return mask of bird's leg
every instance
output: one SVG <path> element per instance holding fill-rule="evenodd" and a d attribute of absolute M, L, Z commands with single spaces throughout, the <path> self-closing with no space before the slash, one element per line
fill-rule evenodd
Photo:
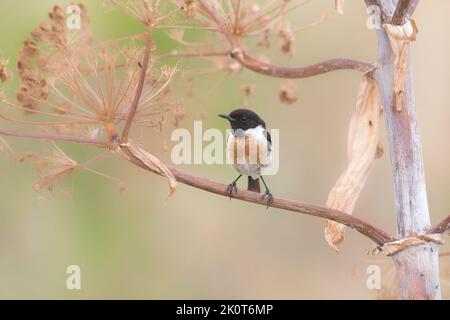
<path fill-rule="evenodd" d="M 234 191 L 236 194 L 237 190 L 236 182 L 241 178 L 242 174 L 240 174 L 233 182 L 229 184 L 227 188 L 227 192 L 231 200 L 233 193 Z"/>
<path fill-rule="evenodd" d="M 272 206 L 273 200 L 273 196 L 271 192 L 269 190 L 266 183 L 265 182 L 262 176 L 260 178 L 264 185 L 266 190 L 262 197 L 263 200 L 267 195 L 267 208 L 265 209 L 268 209 L 271 204 Z"/>

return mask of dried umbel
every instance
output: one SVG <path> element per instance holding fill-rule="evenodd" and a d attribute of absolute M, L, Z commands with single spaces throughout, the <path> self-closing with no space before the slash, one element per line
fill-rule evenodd
<path fill-rule="evenodd" d="M 47 155 L 35 155 L 36 159 L 34 164 L 34 168 L 38 176 L 38 182 L 34 186 L 34 190 L 39 192 L 46 188 L 49 192 L 53 191 L 55 185 L 69 175 L 79 167 L 78 163 L 69 157 L 54 143 L 50 143 Z"/>
<path fill-rule="evenodd" d="M 142 50 L 132 47 L 130 48 L 104 48 L 86 52 L 83 58 L 72 56 L 60 61 L 59 65 L 48 71 L 46 80 L 30 77 L 27 89 L 27 95 L 18 93 L 18 97 L 23 107 L 10 103 L 5 104 L 12 108 L 29 110 L 29 112 L 45 118 L 45 120 L 34 121 L 29 123 L 51 127 L 61 132 L 85 136 L 98 137 L 103 131 L 111 141 L 117 134 L 117 129 L 126 118 L 137 88 L 141 69 L 139 59 L 142 55 Z M 166 66 L 158 70 L 151 66 L 147 71 L 145 83 L 136 116 L 136 123 L 149 127 L 160 129 L 165 115 L 172 109 L 172 104 L 166 98 L 168 86 L 177 69 Z M 22 104 L 26 103 L 42 106 L 37 111 Z"/>
<path fill-rule="evenodd" d="M 126 14 L 137 19 L 142 23 L 149 28 L 153 27 L 161 22 L 161 21 L 170 16 L 179 9 L 167 13 L 168 6 L 169 0 L 103 0 L 103 5 L 106 7 L 110 7 L 117 8 L 122 11 Z"/>
<path fill-rule="evenodd" d="M 288 11 L 288 5 L 290 1 L 284 0 L 276 0 L 262 1 L 246 0 L 238 1 L 240 0 L 229 1 L 215 0 L 207 1 L 202 0 L 197 1 L 195 18 L 200 22 L 202 26 L 208 26 L 216 28 L 226 28 L 232 35 L 240 37 L 255 35 L 260 33 L 275 26 Z M 186 6 L 185 0 L 176 0 L 174 1 L 179 7 Z"/>
<path fill-rule="evenodd" d="M 48 88 L 46 82 L 46 73 L 51 71 L 61 64 L 61 61 L 66 59 L 71 56 L 82 55 L 91 42 L 91 35 L 88 28 L 88 19 L 86 10 L 83 4 L 79 4 L 75 6 L 79 9 L 80 21 L 80 28 L 71 30 L 67 26 L 68 14 L 60 7 L 55 5 L 49 14 L 50 22 L 43 22 L 31 32 L 30 36 L 25 39 L 18 55 L 17 67 L 19 76 L 21 80 L 21 85 L 17 91 L 17 99 L 22 106 L 27 109 L 33 110 L 38 108 L 40 100 L 45 100 L 48 94 Z"/>
<path fill-rule="evenodd" d="M 147 43 L 145 53 L 141 47 L 132 43 L 126 45 L 111 41 L 96 43 L 91 41 L 86 10 L 80 5 L 82 28 L 76 31 L 67 29 L 65 11 L 56 5 L 50 13 L 51 24 L 40 24 L 24 42 L 19 55 L 18 72 L 22 83 L 16 94 L 18 103 L 4 99 L 1 103 L 0 118 L 11 122 L 37 127 L 28 131 L 34 135 L 49 136 L 50 151 L 43 155 L 29 153 L 31 158 L 36 159 L 35 166 L 39 179 L 35 187 L 36 191 L 46 190 L 52 191 L 55 184 L 79 168 L 95 172 L 87 165 L 102 159 L 102 154 L 84 163 L 80 164 L 68 157 L 50 138 L 63 135 L 74 141 L 78 139 L 100 141 L 109 148 L 116 149 L 121 139 L 120 134 L 125 122 L 161 130 L 164 123 L 173 115 L 173 124 L 178 125 L 184 113 L 180 104 L 173 103 L 169 96 L 169 86 L 178 68 L 162 64 L 155 66 L 149 33 L 145 35 Z M 1 59 L 0 74 L 1 81 L 8 80 L 11 76 L 5 62 Z M 20 110 L 30 116 L 25 121 L 20 116 Z M 8 145 L 2 140 L 2 149 L 8 151 Z M 136 110 L 131 118 L 130 109 Z M 139 100 L 135 99 L 139 91 Z"/>

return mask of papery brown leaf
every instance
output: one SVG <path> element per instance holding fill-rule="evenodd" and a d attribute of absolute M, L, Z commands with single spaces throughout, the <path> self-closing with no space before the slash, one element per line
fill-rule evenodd
<path fill-rule="evenodd" d="M 410 43 L 411 41 L 415 41 L 418 30 L 415 24 L 414 20 L 409 20 L 401 26 L 386 24 L 384 26 L 389 38 L 394 55 L 394 81 L 395 103 L 396 108 L 399 112 L 403 109 L 403 96 L 405 89 L 405 84 L 407 76 L 407 68 Z"/>
<path fill-rule="evenodd" d="M 168 179 L 169 187 L 168 198 L 175 192 L 177 184 L 176 178 L 174 177 L 172 173 L 163 162 L 153 155 L 134 143 L 130 139 L 128 142 L 120 145 L 118 152 L 128 160 L 132 161 L 138 159 L 145 168 L 167 178 Z M 131 158 L 130 156 L 134 157 L 135 159 Z M 130 154 L 127 153 L 128 150 Z"/>
<path fill-rule="evenodd" d="M 356 107 L 351 119 L 348 135 L 348 165 L 346 169 L 339 178 L 329 194 L 326 206 L 351 214 L 362 189 L 366 181 L 373 161 L 376 155 L 379 139 L 379 129 L 380 123 L 381 107 L 377 83 L 367 75 L 365 75 L 360 85 Z M 344 239 L 344 226 L 335 222 L 327 220 L 325 228 L 325 239 L 333 250 L 337 252 L 339 251 L 337 247 Z"/>

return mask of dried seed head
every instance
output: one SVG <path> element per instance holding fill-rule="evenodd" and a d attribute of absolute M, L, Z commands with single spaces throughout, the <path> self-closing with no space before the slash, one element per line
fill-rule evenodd
<path fill-rule="evenodd" d="M 7 81 L 12 79 L 13 76 L 11 72 L 8 68 L 8 64 L 9 62 L 8 60 L 0 59 L 0 85 Z"/>
<path fill-rule="evenodd" d="M 279 98 L 280 102 L 288 104 L 292 104 L 296 102 L 298 99 L 297 86 L 295 82 L 291 81 L 287 81 L 287 82 L 283 84 L 280 88 L 279 93 Z"/>
<path fill-rule="evenodd" d="M 267 29 L 263 31 L 260 37 L 260 39 L 257 44 L 259 46 L 265 48 L 269 48 L 271 44 L 270 38 L 271 34 L 271 30 L 269 29 Z"/>
<path fill-rule="evenodd" d="M 290 24 L 286 22 L 282 22 L 284 23 L 281 23 L 278 29 L 278 35 L 281 41 L 281 46 L 280 48 L 282 53 L 292 57 L 294 53 L 294 44 L 295 38 L 290 26 Z"/>
<path fill-rule="evenodd" d="M 168 6 L 169 1 L 149 0 L 103 0 L 103 6 L 108 7 L 117 8 L 126 14 L 137 19 L 146 26 L 151 27 L 157 25 L 162 20 L 170 15 L 170 13 L 166 15 L 166 10 Z"/>
<path fill-rule="evenodd" d="M 197 8 L 197 5 L 194 0 L 182 0 L 180 5 L 179 5 L 181 10 L 185 13 L 185 17 L 188 19 L 193 19 L 195 16 Z"/>
<path fill-rule="evenodd" d="M 48 156 L 37 156 L 37 160 L 33 165 L 38 177 L 38 181 L 33 187 L 36 192 L 41 192 L 44 188 L 51 192 L 54 190 L 54 186 L 78 168 L 78 164 L 64 153 L 56 144 L 50 142 L 49 147 Z"/>
<path fill-rule="evenodd" d="M 77 4 L 80 10 L 81 26 L 81 30 L 69 30 L 66 23 L 68 17 L 62 8 L 55 5 L 49 15 L 51 23 L 46 22 L 42 23 L 32 31 L 30 37 L 24 40 L 22 47 L 18 55 L 18 61 L 17 66 L 21 84 L 16 94 L 17 99 L 22 107 L 30 111 L 38 109 L 42 101 L 47 99 L 49 92 L 46 79 L 49 72 L 61 67 L 65 59 L 76 54 L 82 55 L 84 50 L 91 41 L 91 35 L 88 29 L 88 21 L 86 9 L 82 4 Z"/>
<path fill-rule="evenodd" d="M 256 89 L 256 84 L 248 84 L 240 87 L 240 91 L 242 96 L 245 97 L 249 97 L 254 94 L 254 93 Z"/>

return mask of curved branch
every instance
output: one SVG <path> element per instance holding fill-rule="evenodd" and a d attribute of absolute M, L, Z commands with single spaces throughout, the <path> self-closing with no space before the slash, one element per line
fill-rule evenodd
<path fill-rule="evenodd" d="M 334 59 L 328 60 L 312 65 L 301 67 L 281 67 L 265 63 L 246 54 L 242 49 L 237 38 L 229 32 L 215 12 L 203 0 L 199 0 L 199 3 L 206 14 L 214 21 L 221 33 L 225 36 L 231 47 L 230 56 L 237 61 L 244 67 L 261 74 L 274 77 L 285 78 L 305 78 L 333 71 L 346 69 L 367 72 L 375 68 L 374 64 L 351 59 Z"/>
<path fill-rule="evenodd" d="M 321 206 L 304 203 L 297 201 L 278 198 L 274 198 L 273 202 L 270 206 L 276 208 L 305 214 L 326 219 L 332 220 L 345 225 L 356 230 L 370 239 L 374 241 L 378 246 L 396 240 L 393 236 L 382 230 L 356 217 L 341 211 Z M 177 181 L 190 186 L 223 196 L 228 197 L 227 185 L 220 183 L 182 171 L 172 166 L 167 166 Z M 263 199 L 261 194 L 241 189 L 238 189 L 237 193 L 233 193 L 233 198 L 240 200 L 267 206 L 267 200 Z M 151 170 L 130 152 L 127 149 L 126 145 L 121 145 L 122 151 L 126 152 L 130 161 L 134 164 L 150 172 L 160 175 L 159 173 Z"/>
<path fill-rule="evenodd" d="M 376 68 L 373 64 L 361 61 L 350 59 L 342 59 L 340 58 L 323 61 L 319 63 L 301 67 L 283 67 L 265 63 L 250 56 L 240 49 L 238 48 L 230 51 L 230 56 L 239 62 L 244 67 L 258 73 L 269 76 L 283 78 L 303 78 L 310 77 L 334 71 L 347 69 L 360 71 L 365 73 Z"/>

